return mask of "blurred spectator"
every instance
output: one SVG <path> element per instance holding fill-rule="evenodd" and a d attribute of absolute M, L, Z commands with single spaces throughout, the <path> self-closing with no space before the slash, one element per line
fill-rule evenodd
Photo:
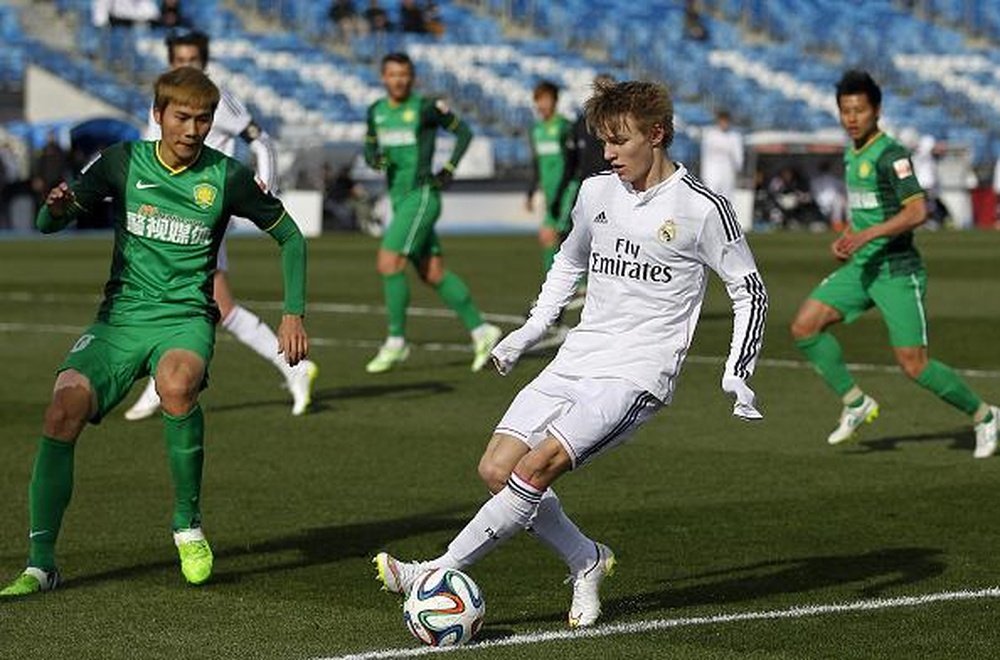
<path fill-rule="evenodd" d="M 323 224 L 326 229 L 351 231 L 363 229 L 368 233 L 370 225 L 374 222 L 373 209 L 373 201 L 365 188 L 351 177 L 351 163 L 339 167 L 335 175 L 328 163 L 323 165 L 325 183 L 323 209 Z"/>
<path fill-rule="evenodd" d="M 731 127 L 730 115 L 725 109 L 716 112 L 716 125 L 706 127 L 702 130 L 701 141 L 701 179 L 708 188 L 731 200 L 735 191 L 738 172 L 742 170 L 744 162 L 744 149 L 742 135 Z"/>
<path fill-rule="evenodd" d="M 0 144 L 0 229 L 5 228 L 9 226 L 8 204 L 10 192 L 17 177 L 17 170 L 15 158 L 13 151 L 7 141 Z"/>
<path fill-rule="evenodd" d="M 830 161 L 825 161 L 820 164 L 818 173 L 810 182 L 810 192 L 815 203 L 826 221 L 838 233 L 844 229 L 847 218 L 847 212 L 846 191 L 843 177 L 833 175 Z"/>
<path fill-rule="evenodd" d="M 382 33 L 389 31 L 392 26 L 388 18 L 387 12 L 379 4 L 378 0 L 370 0 L 369 6 L 364 13 L 364 17 L 367 22 L 370 31 Z"/>
<path fill-rule="evenodd" d="M 427 28 L 423 9 L 416 2 L 416 0 L 402 0 L 400 7 L 400 24 L 402 32 L 413 33 L 427 33 Z"/>
<path fill-rule="evenodd" d="M 31 187 L 39 204 L 43 202 L 46 195 L 55 185 L 65 180 L 71 175 L 69 158 L 67 152 L 60 146 L 55 130 L 48 134 L 46 143 L 35 157 L 32 167 L 31 178 Z"/>
<path fill-rule="evenodd" d="M 998 156 L 994 169 L 993 175 L 992 188 L 998 202 L 997 204 L 995 216 L 995 226 L 1000 230 L 1000 156 Z"/>
<path fill-rule="evenodd" d="M 357 11 L 353 0 L 335 0 L 331 6 L 329 12 L 329 16 L 337 28 L 338 36 L 343 38 L 349 40 L 367 33 L 368 29 L 368 23 L 361 17 Z"/>
<path fill-rule="evenodd" d="M 769 219 L 772 225 L 788 228 L 801 228 L 822 229 L 825 225 L 821 214 L 801 174 L 790 166 L 785 166 L 768 182 L 767 189 L 768 196 L 772 202 Z"/>
<path fill-rule="evenodd" d="M 167 28 L 190 27 L 190 22 L 186 20 L 183 16 L 180 5 L 180 0 L 163 0 L 160 7 L 160 16 L 155 25 Z"/>
<path fill-rule="evenodd" d="M 923 135 L 918 137 L 913 145 L 905 144 L 911 151 L 911 158 L 915 175 L 925 193 L 927 208 L 929 228 L 939 228 L 945 225 L 949 219 L 949 214 L 947 208 L 940 198 L 940 186 L 937 160 L 939 156 L 939 150 L 935 139 L 929 135 Z"/>
<path fill-rule="evenodd" d="M 155 0 L 93 0 L 91 15 L 93 25 L 97 27 L 112 26 L 129 26 L 139 23 L 150 23 L 156 21 L 160 18 L 160 8 Z"/>
<path fill-rule="evenodd" d="M 709 38 L 709 34 L 698 7 L 698 0 L 686 0 L 685 4 L 683 26 L 683 32 L 684 38 L 697 41 L 704 41 Z"/>
<path fill-rule="evenodd" d="M 434 36 L 440 36 L 444 34 L 445 30 L 445 25 L 441 16 L 440 9 L 437 3 L 432 0 L 427 0 L 424 4 L 423 13 L 424 11 L 424 21 L 427 31 Z"/>

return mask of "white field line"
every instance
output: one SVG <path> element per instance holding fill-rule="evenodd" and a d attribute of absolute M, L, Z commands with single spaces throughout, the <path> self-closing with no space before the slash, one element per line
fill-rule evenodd
<path fill-rule="evenodd" d="M 47 324 L 11 323 L 0 322 L 0 333 L 47 333 L 77 335 L 84 330 L 85 326 Z M 382 343 L 382 339 L 345 339 L 310 336 L 310 345 L 339 348 L 377 349 Z M 455 352 L 468 353 L 472 350 L 469 344 L 454 343 L 428 342 L 420 344 L 412 343 L 411 348 L 432 352 Z M 798 360 L 761 358 L 758 362 L 758 367 L 783 369 L 810 370 L 814 369 L 810 363 Z M 888 373 L 899 373 L 899 367 L 895 365 L 860 363 L 847 363 L 848 368 L 854 371 Z M 953 368 L 957 373 L 968 378 L 980 378 L 989 379 L 1000 378 L 1000 370 L 988 370 Z M 725 357 L 713 356 L 688 355 L 685 361 L 694 364 L 722 366 L 725 362 Z M 437 316 L 440 310 L 424 309 L 428 313 L 423 316 Z M 228 334 L 219 334 L 218 338 L 225 341 L 231 340 Z M 504 323 L 503 319 L 494 319 Z M 414 307 L 409 312 L 414 313 Z M 490 318 L 490 314 L 483 317 Z"/>
<path fill-rule="evenodd" d="M 30 292 L 0 292 L 0 301 L 48 304 L 83 303 L 95 304 L 101 301 L 101 296 L 77 294 L 38 294 Z M 349 314 L 354 315 L 385 315 L 385 307 L 374 305 L 318 302 L 309 304 L 309 313 Z M 0 332 L 48 332 L 78 334 L 83 328 L 55 325 L 34 325 L 14 323 L 0 323 Z M 318 337 L 310 337 L 310 344 L 321 346 L 372 349 L 381 346 L 381 341 L 358 339 L 338 339 Z M 760 367 L 806 370 L 814 369 L 810 363 L 798 360 L 761 358 L 758 362 Z M 411 345 L 415 348 L 433 352 L 471 352 L 468 344 L 446 343 L 425 343 Z M 409 307 L 408 314 L 417 317 L 440 318 L 454 318 L 454 312 L 443 308 Z M 899 373 L 900 369 L 895 365 L 860 363 L 847 363 L 849 369 L 862 372 Z M 518 326 L 525 320 L 520 315 L 484 313 L 483 318 L 488 321 Z M 972 378 L 1000 378 L 1000 370 L 954 369 L 962 376 Z M 695 364 L 722 365 L 725 361 L 725 357 L 689 355 L 685 360 Z M 244 300 L 245 304 L 251 308 L 275 310 L 283 308 L 281 302 Z"/>
<path fill-rule="evenodd" d="M 659 619 L 602 625 L 578 630 L 565 630 L 520 634 L 466 646 L 452 647 L 418 647 L 387 649 L 323 658 L 317 660 L 375 660 L 420 657 L 432 654 L 471 652 L 481 649 L 533 645 L 562 640 L 599 638 L 623 635 L 632 635 L 685 627 L 710 625 L 749 621 L 796 619 L 827 614 L 917 607 L 939 602 L 966 601 L 1000 597 L 1000 586 L 983 589 L 943 592 L 912 596 L 863 600 L 837 604 L 796 606 L 785 609 L 741 612 L 672 619 Z"/>

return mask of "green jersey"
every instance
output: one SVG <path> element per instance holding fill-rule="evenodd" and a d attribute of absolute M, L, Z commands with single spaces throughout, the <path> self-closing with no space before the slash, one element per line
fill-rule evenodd
<path fill-rule="evenodd" d="M 278 199 L 262 191 L 248 167 L 206 146 L 192 165 L 173 170 L 159 158 L 158 142 L 143 141 L 113 145 L 102 153 L 71 186 L 76 201 L 63 216 L 54 219 L 45 207 L 40 211 L 37 223 L 42 231 L 57 231 L 82 214 L 90 212 L 106 197 L 114 199 L 115 239 L 110 273 L 97 319 L 110 324 L 143 324 L 202 316 L 217 321 L 218 311 L 213 299 L 213 277 L 217 254 L 231 215 L 246 217 L 281 242 L 286 280 L 285 312 L 301 314 L 304 310 L 305 241 Z"/>
<path fill-rule="evenodd" d="M 365 147 L 365 159 L 370 166 L 378 169 L 385 168 L 387 172 L 390 196 L 395 200 L 432 181 L 432 164 L 438 127 L 457 135 L 457 140 L 446 167 L 454 170 L 467 148 L 472 137 L 471 129 L 453 113 L 443 101 L 412 94 L 406 100 L 398 104 L 385 97 L 369 107 L 367 117 L 367 131 Z"/>
<path fill-rule="evenodd" d="M 924 194 L 915 175 L 908 152 L 892 138 L 880 132 L 859 149 L 851 148 L 845 152 L 845 169 L 851 228 L 856 232 L 886 221 L 897 214 L 906 203 Z M 920 257 L 914 245 L 912 230 L 895 236 L 880 238 L 867 243 L 851 257 L 856 264 L 879 266 L 886 263 L 892 274 L 911 272 L 920 266 Z"/>
<path fill-rule="evenodd" d="M 531 143 L 535 167 L 535 178 L 530 192 L 534 192 L 535 187 L 540 184 L 546 199 L 551 204 L 565 187 L 564 177 L 571 173 L 567 171 L 568 154 L 574 147 L 573 129 L 570 121 L 561 115 L 555 114 L 547 120 L 536 122 L 531 131 Z"/>

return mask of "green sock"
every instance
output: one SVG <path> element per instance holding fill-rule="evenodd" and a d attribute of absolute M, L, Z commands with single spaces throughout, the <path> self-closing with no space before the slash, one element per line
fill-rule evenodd
<path fill-rule="evenodd" d="M 204 427 L 204 418 L 200 405 L 196 403 L 193 409 L 179 418 L 163 412 L 166 444 L 175 497 L 172 527 L 175 531 L 179 530 L 199 527 L 201 522 L 200 507 L 200 495 L 204 454 L 203 449 Z"/>
<path fill-rule="evenodd" d="M 855 386 L 855 381 L 847 369 L 839 343 L 833 335 L 827 332 L 821 332 L 811 337 L 795 341 L 796 346 L 801 350 L 820 376 L 838 395 L 842 397 Z"/>
<path fill-rule="evenodd" d="M 410 298 L 410 291 L 405 272 L 401 271 L 388 275 L 383 275 L 383 286 L 388 318 L 388 336 L 405 337 L 406 316 Z"/>
<path fill-rule="evenodd" d="M 438 294 L 448 307 L 455 311 L 467 329 L 471 331 L 483 323 L 480 313 L 473 302 L 468 288 L 462 279 L 451 271 L 446 271 L 443 277 L 435 288 Z"/>
<path fill-rule="evenodd" d="M 51 571 L 55 567 L 55 546 L 64 513 L 71 499 L 73 483 L 75 443 L 60 441 L 43 435 L 39 442 L 29 490 L 30 533 L 29 538 L 29 566 Z"/>
<path fill-rule="evenodd" d="M 969 415 L 975 415 L 983 401 L 975 394 L 955 371 L 946 365 L 936 360 L 929 360 L 927 365 L 917 378 L 916 383 L 929 390 L 948 403 Z"/>
<path fill-rule="evenodd" d="M 552 246 L 548 247 L 543 247 L 542 259 L 543 271 L 543 275 L 548 273 L 554 261 L 555 256 L 560 248 L 556 246 Z"/>

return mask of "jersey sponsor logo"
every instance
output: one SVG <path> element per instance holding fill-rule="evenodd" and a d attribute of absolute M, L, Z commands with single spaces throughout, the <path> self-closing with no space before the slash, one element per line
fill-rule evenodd
<path fill-rule="evenodd" d="M 416 135 L 414 131 L 407 129 L 387 129 L 378 131 L 378 140 L 380 145 L 384 147 L 389 147 L 412 146 L 416 144 Z"/>
<path fill-rule="evenodd" d="M 663 284 L 669 283 L 672 279 L 671 268 L 667 265 L 641 260 L 640 255 L 640 245 L 626 238 L 619 237 L 615 241 L 615 255 L 606 255 L 595 250 L 591 251 L 590 268 L 591 273 L 609 275 L 639 281 Z"/>
<path fill-rule="evenodd" d="M 870 176 L 872 172 L 873 168 L 872 163 L 866 160 L 860 162 L 858 169 L 858 176 L 861 178 L 866 178 Z"/>
<path fill-rule="evenodd" d="M 200 183 L 193 188 L 193 198 L 195 203 L 199 208 L 206 209 L 213 205 L 218 194 L 218 190 L 214 185 L 207 183 Z"/>
<path fill-rule="evenodd" d="M 897 178 L 904 179 L 913 176 L 913 170 L 909 158 L 902 158 L 893 162 L 892 166 Z"/>
<path fill-rule="evenodd" d="M 561 142 L 545 141 L 536 143 L 536 153 L 540 156 L 546 156 L 559 155 L 561 152 Z"/>
<path fill-rule="evenodd" d="M 136 236 L 182 245 L 209 245 L 212 241 L 211 228 L 198 221 L 169 214 L 161 214 L 155 206 L 143 205 L 135 212 L 126 212 L 126 228 L 128 232 Z"/>
<path fill-rule="evenodd" d="M 657 232 L 657 238 L 664 243 L 668 243 L 674 240 L 677 231 L 675 223 L 673 219 L 667 219 L 659 228 Z"/>
<path fill-rule="evenodd" d="M 96 338 L 94 334 L 87 333 L 79 337 L 70 350 L 70 353 L 76 353 L 85 350 L 90 344 Z"/>
<path fill-rule="evenodd" d="M 850 208 L 868 210 L 881 208 L 877 194 L 870 191 L 852 190 L 848 192 L 848 203 Z"/>
<path fill-rule="evenodd" d="M 135 184 L 136 189 L 140 190 L 144 190 L 159 187 L 160 183 L 150 182 L 145 182 L 141 179 L 138 179 Z"/>

